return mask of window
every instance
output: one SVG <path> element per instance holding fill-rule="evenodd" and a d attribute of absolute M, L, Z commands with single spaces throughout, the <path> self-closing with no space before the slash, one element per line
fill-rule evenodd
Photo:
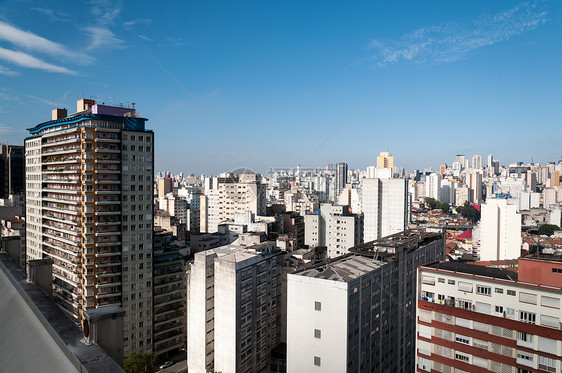
<path fill-rule="evenodd" d="M 524 311 L 520 311 L 519 314 L 520 317 L 519 318 L 520 321 L 532 324 L 535 324 L 536 322 L 536 314 L 534 313 Z"/>
<path fill-rule="evenodd" d="M 522 302 L 532 304 L 537 304 L 537 295 L 535 294 L 520 292 L 519 294 L 519 298 L 520 302 Z"/>
<path fill-rule="evenodd" d="M 445 283 L 445 278 L 438 278 L 438 282 L 441 283 Z"/>
<path fill-rule="evenodd" d="M 459 351 L 455 351 L 455 359 L 458 360 L 466 362 L 469 362 L 470 358 L 470 355 L 464 353 Z"/>
<path fill-rule="evenodd" d="M 517 363 L 526 365 L 531 366 L 533 365 L 533 354 L 517 350 Z"/>
<path fill-rule="evenodd" d="M 321 330 L 317 329 L 314 329 L 314 338 L 319 339 L 321 339 Z"/>
<path fill-rule="evenodd" d="M 560 307 L 560 299 L 546 296 L 541 296 L 541 305 L 543 306 L 555 308 L 559 309 Z"/>
<path fill-rule="evenodd" d="M 465 292 L 469 292 L 472 293 L 473 289 L 473 284 L 459 281 L 458 284 L 458 290 Z"/>
<path fill-rule="evenodd" d="M 314 365 L 317 366 L 321 366 L 321 358 L 317 356 L 314 356 Z"/>
<path fill-rule="evenodd" d="M 559 318 L 545 315 L 541 315 L 540 318 L 540 324 L 543 326 L 545 326 L 554 328 L 559 329 L 560 321 L 559 323 Z"/>
<path fill-rule="evenodd" d="M 533 341 L 533 335 L 525 332 L 518 331 L 517 334 L 518 340 L 521 341 L 529 343 L 532 343 Z"/>
<path fill-rule="evenodd" d="M 461 344 L 469 345 L 470 343 L 469 337 L 457 334 L 455 338 L 456 342 L 463 343 Z"/>
<path fill-rule="evenodd" d="M 491 295 L 491 287 L 481 285 L 477 285 L 477 289 L 476 293 L 478 294 L 487 295 Z"/>
<path fill-rule="evenodd" d="M 435 277 L 430 276 L 422 275 L 422 283 L 424 284 L 431 285 L 435 285 Z"/>
<path fill-rule="evenodd" d="M 516 292 L 513 290 L 507 290 L 507 295 L 514 296 L 516 295 Z"/>
<path fill-rule="evenodd" d="M 503 314 L 503 306 L 495 306 L 495 311 L 496 313 L 500 313 Z"/>
<path fill-rule="evenodd" d="M 552 272 L 555 273 L 562 273 L 562 268 L 552 268 Z"/>
<path fill-rule="evenodd" d="M 317 311 L 321 311 L 321 302 L 315 301 L 315 310 Z"/>
<path fill-rule="evenodd" d="M 418 368 L 425 371 L 430 372 L 431 372 L 431 360 L 424 358 L 420 356 L 419 358 L 418 356 Z"/>
<path fill-rule="evenodd" d="M 504 292 L 502 288 L 495 288 L 495 293 L 502 294 L 504 293 L 502 292 Z"/>
<path fill-rule="evenodd" d="M 455 285 L 455 280 L 453 280 L 449 279 L 448 282 L 449 285 Z"/>
<path fill-rule="evenodd" d="M 540 356 L 538 356 L 538 367 L 539 369 L 551 372 L 556 372 L 556 360 L 551 358 Z"/>
<path fill-rule="evenodd" d="M 514 319 L 515 317 L 515 309 L 511 308 L 506 308 L 506 318 Z"/>

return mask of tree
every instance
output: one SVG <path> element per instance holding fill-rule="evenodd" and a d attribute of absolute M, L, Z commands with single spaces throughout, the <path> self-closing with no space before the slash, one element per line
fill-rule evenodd
<path fill-rule="evenodd" d="M 557 225 L 545 224 L 541 226 L 540 226 L 538 230 L 538 234 L 541 235 L 543 235 L 550 236 L 554 234 L 554 231 L 560 230 L 560 229 Z"/>
<path fill-rule="evenodd" d="M 440 209 L 445 213 L 449 213 L 450 211 L 450 207 L 448 203 L 443 203 L 433 198 L 429 197 L 425 198 L 425 202 L 430 209 Z"/>
<path fill-rule="evenodd" d="M 460 206 L 456 208 L 457 213 L 458 213 L 464 217 L 468 220 L 472 222 L 472 224 L 476 224 L 480 219 L 480 211 L 479 211 L 467 202 L 465 202 L 464 206 Z"/>
<path fill-rule="evenodd" d="M 124 359 L 123 366 L 124 371 L 128 373 L 153 373 L 156 371 L 155 367 L 156 357 L 154 353 L 134 353 L 129 355 Z"/>

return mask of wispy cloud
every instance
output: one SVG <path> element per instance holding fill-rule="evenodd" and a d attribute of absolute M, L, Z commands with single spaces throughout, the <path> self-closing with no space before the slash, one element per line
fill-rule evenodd
<path fill-rule="evenodd" d="M 0 74 L 10 76 L 16 76 L 21 75 L 17 72 L 12 70 L 1 65 L 0 66 Z"/>
<path fill-rule="evenodd" d="M 136 35 L 141 39 L 145 41 L 154 41 L 154 39 L 153 39 L 141 34 Z"/>
<path fill-rule="evenodd" d="M 123 40 L 118 38 L 112 31 L 107 28 L 99 27 L 88 27 L 83 30 L 90 35 L 91 41 L 87 49 L 90 50 L 95 49 L 100 47 L 109 48 L 125 48 L 127 43 Z"/>
<path fill-rule="evenodd" d="M 123 23 L 123 27 L 128 30 L 134 29 L 133 28 L 137 25 L 147 25 L 152 23 L 152 20 L 150 19 L 144 18 L 146 19 L 138 19 L 130 21 Z"/>
<path fill-rule="evenodd" d="M 106 0 L 93 0 L 88 3 L 92 5 L 90 12 L 94 17 L 101 24 L 113 25 L 121 13 L 122 5 L 120 1 Z"/>
<path fill-rule="evenodd" d="M 0 39 L 7 41 L 19 48 L 25 49 L 29 51 L 44 53 L 53 56 L 67 58 L 82 63 L 92 63 L 92 58 L 82 53 L 77 52 L 61 44 L 52 41 L 28 31 L 21 30 L 7 23 L 0 21 Z"/>
<path fill-rule="evenodd" d="M 59 102 L 54 100 L 50 100 L 35 96 L 26 94 L 24 96 L 31 99 L 36 100 L 50 106 L 55 107 L 63 107 L 64 105 Z"/>
<path fill-rule="evenodd" d="M 66 74 L 75 75 L 76 72 L 65 67 L 60 66 L 56 65 L 46 62 L 26 53 L 22 52 L 5 49 L 0 47 L 0 59 L 10 62 L 23 67 L 30 68 L 38 69 L 46 71 Z"/>
<path fill-rule="evenodd" d="M 421 28 L 403 36 L 400 40 L 392 41 L 373 40 L 368 47 L 378 52 L 373 58 L 381 65 L 407 60 L 416 63 L 439 63 L 450 62 L 462 59 L 474 50 L 508 40 L 513 37 L 532 30 L 547 21 L 547 12 L 540 7 L 541 2 L 534 1 L 522 3 L 506 11 L 492 15 L 482 17 L 470 23 L 451 23 Z"/>
<path fill-rule="evenodd" d="M 0 134 L 10 134 L 17 133 L 26 132 L 25 130 L 16 128 L 14 127 L 7 126 L 0 124 Z"/>
<path fill-rule="evenodd" d="M 36 8 L 29 8 L 32 10 L 36 11 L 45 15 L 49 17 L 53 20 L 59 22 L 68 22 L 70 21 L 69 16 L 68 14 L 59 12 L 56 12 L 50 9 L 43 8 L 39 8 L 35 7 Z"/>

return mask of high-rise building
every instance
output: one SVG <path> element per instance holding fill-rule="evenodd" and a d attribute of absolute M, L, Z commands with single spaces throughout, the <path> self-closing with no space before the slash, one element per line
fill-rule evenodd
<path fill-rule="evenodd" d="M 173 191 L 173 181 L 168 175 L 164 178 L 158 179 L 158 197 L 161 197 Z"/>
<path fill-rule="evenodd" d="M 440 185 L 441 179 L 439 175 L 435 173 L 431 173 L 430 175 L 426 176 L 425 184 L 426 188 L 426 198 L 432 198 L 436 200 L 439 200 L 439 195 Z"/>
<path fill-rule="evenodd" d="M 265 242 L 245 247 L 230 245 L 195 253 L 195 258 L 188 271 L 187 294 L 187 311 L 188 328 L 187 360 L 190 372 L 205 373 L 212 369 L 223 372 L 260 372 L 269 370 L 271 349 L 280 342 L 281 258 L 281 251 L 275 247 L 275 242 Z"/>
<path fill-rule="evenodd" d="M 335 201 L 345 187 L 347 183 L 348 179 L 348 165 L 345 163 L 337 163 L 336 165 L 335 184 L 335 190 L 334 195 L 332 201 Z"/>
<path fill-rule="evenodd" d="M 205 195 L 201 197 L 201 206 L 200 210 L 201 220 L 201 232 L 210 233 L 217 232 L 219 224 L 234 219 L 235 214 L 249 211 L 258 216 L 264 216 L 266 211 L 266 185 L 261 182 L 261 175 L 257 173 L 243 173 L 239 174 L 226 174 L 219 177 L 206 178 L 205 183 Z"/>
<path fill-rule="evenodd" d="M 442 234 L 412 229 L 350 249 L 355 253 L 287 275 L 287 372 L 311 372 L 315 371 L 344 372 L 414 372 L 415 340 L 416 266 L 445 259 L 445 241 Z"/>
<path fill-rule="evenodd" d="M 480 204 L 482 201 L 482 172 L 478 170 L 474 170 L 469 173 L 467 173 L 466 178 L 466 183 L 470 190 L 470 194 L 469 199 L 471 203 Z"/>
<path fill-rule="evenodd" d="M 473 169 L 478 170 L 482 169 L 482 156 L 478 155 L 473 155 L 472 159 L 472 163 L 471 165 Z"/>
<path fill-rule="evenodd" d="M 111 305 L 118 305 L 125 309 L 123 342 L 124 356 L 135 351 L 152 351 L 152 313 L 153 166 L 154 133 L 144 128 L 147 119 L 138 117 L 135 109 L 101 105 L 92 100 L 81 99 L 77 104 L 77 112 L 67 116 L 65 110 L 53 110 L 53 119 L 29 129 L 30 135 L 25 141 L 26 153 L 26 225 L 27 259 L 53 259 L 53 296 L 66 311 L 78 322 L 82 322 L 85 310 Z"/>
<path fill-rule="evenodd" d="M 25 170 L 24 161 L 24 146 L 4 145 L 0 144 L 0 199 L 8 198 L 11 195 L 24 194 L 24 189 Z"/>
<path fill-rule="evenodd" d="M 379 156 L 377 158 L 377 168 L 388 168 L 392 169 L 394 166 L 394 161 L 393 156 L 389 155 L 389 152 L 380 152 Z"/>
<path fill-rule="evenodd" d="M 494 167 L 494 161 L 493 154 L 489 154 L 487 160 L 488 158 L 487 164 L 489 172 L 490 171 L 492 171 Z"/>
<path fill-rule="evenodd" d="M 519 258 L 517 273 L 504 268 L 491 268 L 473 264 L 453 262 L 441 262 L 418 267 L 417 329 L 416 354 L 417 372 L 560 372 L 562 368 L 562 334 L 560 330 L 562 293 L 561 288 L 562 258 L 558 255 L 542 255 Z"/>
<path fill-rule="evenodd" d="M 462 170 L 466 168 L 466 166 L 467 160 L 465 155 L 463 154 L 457 154 L 455 158 L 455 162 L 458 162 L 460 165 L 460 169 Z"/>
<path fill-rule="evenodd" d="M 367 242 L 405 230 L 409 221 L 408 214 L 408 184 L 406 179 L 390 179 L 364 178 L 361 183 L 362 210 L 364 215 L 364 232 L 363 241 Z"/>
<path fill-rule="evenodd" d="M 348 253 L 348 249 L 361 243 L 363 235 L 363 215 L 350 213 L 348 206 L 335 205 L 322 203 L 319 214 L 308 214 L 304 216 L 305 226 L 305 244 L 312 248 L 318 246 L 326 246 L 328 257 L 333 258 Z"/>
<path fill-rule="evenodd" d="M 491 260 L 497 260 L 516 259 L 520 256 L 521 248 L 521 216 L 517 211 L 517 206 L 513 204 L 508 204 L 508 200 L 504 198 L 488 198 L 485 204 L 481 204 L 481 222 L 480 220 L 481 234 L 480 260 L 484 261 Z"/>

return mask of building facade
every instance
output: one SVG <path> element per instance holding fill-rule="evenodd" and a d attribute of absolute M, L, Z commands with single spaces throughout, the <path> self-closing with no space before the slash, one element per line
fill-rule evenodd
<path fill-rule="evenodd" d="M 442 372 L 455 371 L 478 372 L 560 372 L 562 368 L 562 338 L 560 305 L 562 297 L 562 261 L 560 256 L 543 255 L 534 257 L 519 258 L 518 273 L 498 268 L 489 268 L 472 264 L 449 262 L 436 263 L 420 267 L 418 271 L 417 327 L 416 360 L 418 372 Z"/>
<path fill-rule="evenodd" d="M 287 372 L 407 372 L 414 371 L 415 343 L 415 324 L 416 266 L 445 258 L 445 240 L 441 233 L 426 232 L 422 230 L 409 230 L 352 248 L 352 254 L 287 275 Z"/>
<path fill-rule="evenodd" d="M 488 198 L 486 203 L 481 205 L 481 223 L 480 221 L 481 233 L 480 260 L 484 261 L 491 260 L 517 259 L 520 255 L 521 249 L 521 216 L 517 211 L 517 205 L 509 204 L 507 199 L 503 198 Z"/>
<path fill-rule="evenodd" d="M 197 253 L 188 271 L 187 294 L 187 340 L 187 359 L 190 372 L 205 373 L 210 370 L 226 372 L 257 372 L 268 371 L 270 364 L 270 351 L 280 342 L 281 292 L 281 252 L 275 246 L 273 241 L 244 247 L 229 245 Z"/>
<path fill-rule="evenodd" d="M 81 99 L 77 104 L 77 112 L 68 116 L 63 108 L 54 110 L 52 120 L 29 129 L 30 137 L 25 140 L 26 152 L 26 226 L 27 260 L 49 258 L 53 260 L 53 295 L 62 307 L 78 322 L 82 322 L 85 310 L 110 305 L 120 305 L 125 311 L 123 341 L 124 354 L 152 350 L 152 304 L 153 160 L 154 134 L 144 128 L 146 119 L 137 116 L 134 109 L 101 105 L 92 100 Z"/>
<path fill-rule="evenodd" d="M 0 199 L 8 198 L 11 195 L 23 194 L 25 185 L 24 148 L 23 146 L 5 145 L 0 144 Z"/>

